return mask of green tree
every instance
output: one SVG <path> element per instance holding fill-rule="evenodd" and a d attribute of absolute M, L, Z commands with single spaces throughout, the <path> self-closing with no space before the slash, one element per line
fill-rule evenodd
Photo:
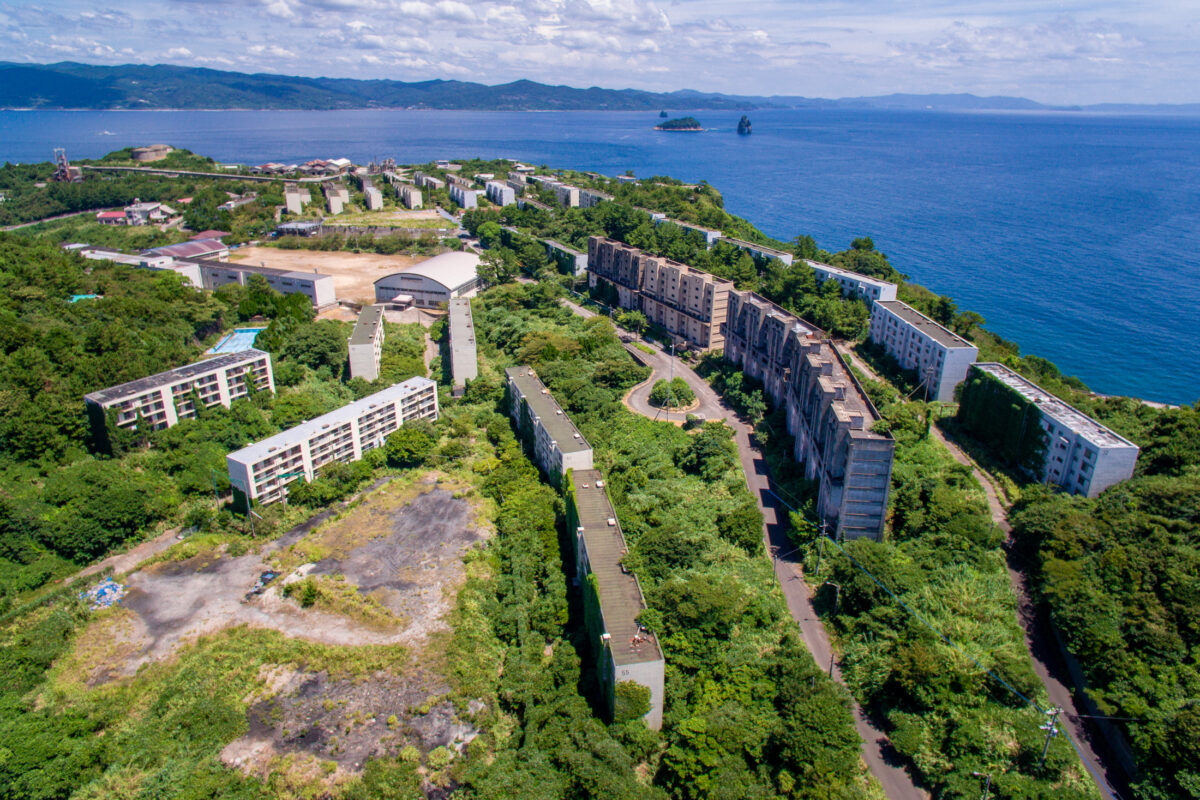
<path fill-rule="evenodd" d="M 410 467 L 419 465 L 431 454 L 437 443 L 436 433 L 431 425 L 423 421 L 415 421 L 406 424 L 390 435 L 387 439 L 384 450 L 389 465 L 395 467 Z"/>

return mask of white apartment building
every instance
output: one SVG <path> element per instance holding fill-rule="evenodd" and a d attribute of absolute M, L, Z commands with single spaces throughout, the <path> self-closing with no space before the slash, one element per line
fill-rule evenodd
<path fill-rule="evenodd" d="M 976 361 L 978 350 L 974 345 L 902 302 L 893 300 L 873 302 L 868 336 L 897 360 L 902 368 L 915 371 L 927 391 L 929 399 L 941 402 L 953 402 L 955 387 L 965 379 L 970 365 Z"/>
<path fill-rule="evenodd" d="M 830 265 L 810 260 L 804 262 L 815 271 L 819 283 L 834 279 L 841 286 L 842 294 L 848 297 L 858 297 L 866 300 L 869 305 L 876 301 L 896 301 L 897 286 L 892 283 Z"/>
<path fill-rule="evenodd" d="M 311 202 L 311 195 L 309 191 L 300 189 L 296 184 L 289 184 L 285 186 L 284 194 L 285 206 L 288 213 L 297 215 L 302 213 L 304 205 Z"/>
<path fill-rule="evenodd" d="M 232 401 L 248 394 L 247 380 L 252 380 L 256 390 L 275 392 L 269 353 L 251 349 L 216 357 L 87 394 L 84 399 L 90 423 L 99 439 L 107 424 L 106 411 L 116 409 L 116 426 L 132 430 L 144 423 L 152 430 L 173 427 L 179 420 L 196 417 L 196 410 L 192 403 L 191 394 L 194 390 L 205 407 L 219 404 L 230 408 Z"/>
<path fill-rule="evenodd" d="M 485 187 L 487 199 L 494 204 L 501 206 L 507 206 L 516 202 L 516 194 L 513 188 L 504 182 L 492 180 L 486 182 Z"/>
<path fill-rule="evenodd" d="M 449 195 L 451 200 L 462 208 L 467 209 L 477 208 L 477 198 L 480 191 L 468 188 L 460 184 L 451 184 L 449 188 Z"/>
<path fill-rule="evenodd" d="M 367 210 L 376 211 L 383 209 L 383 201 L 382 194 L 379 189 L 373 186 L 369 186 L 363 190 L 364 200 Z"/>
<path fill-rule="evenodd" d="M 1045 461 L 1037 478 L 1043 483 L 1056 485 L 1069 493 L 1094 498 L 1109 487 L 1132 477 L 1139 453 L 1136 445 L 1004 365 L 996 363 L 977 363 L 973 369 L 999 381 L 1032 403 L 1041 414 L 1041 426 L 1047 435 Z"/>
<path fill-rule="evenodd" d="M 319 468 L 335 461 L 350 462 L 359 460 L 368 451 L 382 445 L 387 437 L 406 423 L 419 419 L 436 420 L 439 412 L 435 382 L 427 378 L 414 377 L 227 455 L 229 478 L 238 502 L 255 501 L 266 505 L 286 497 L 287 485 L 302 476 L 306 481 L 313 481 Z"/>
<path fill-rule="evenodd" d="M 758 261 L 769 261 L 776 258 L 788 266 L 793 265 L 794 257 L 792 253 L 721 235 L 720 240 L 736 247 L 744 252 L 748 253 Z"/>
<path fill-rule="evenodd" d="M 564 184 L 557 184 L 552 187 L 556 197 L 557 202 L 561 205 L 567 207 L 578 207 L 580 204 L 580 190 L 576 187 Z"/>
<path fill-rule="evenodd" d="M 593 468 L 593 450 L 530 366 L 507 368 L 505 372 L 509 398 L 510 412 L 516 423 L 519 435 L 531 448 L 533 461 L 559 486 L 568 470 L 585 470 Z"/>
<path fill-rule="evenodd" d="M 413 209 L 418 209 L 422 207 L 423 201 L 422 194 L 420 190 L 414 186 L 405 184 L 399 188 L 399 196 L 401 201 L 406 208 Z"/>
<path fill-rule="evenodd" d="M 361 311 L 348 342 L 350 377 L 362 378 L 368 381 L 375 381 L 379 378 L 382 350 L 385 336 L 383 315 L 384 309 L 382 305 L 366 305 Z"/>
<path fill-rule="evenodd" d="M 470 302 L 469 298 L 453 298 L 448 302 L 449 322 L 449 341 L 451 360 L 451 371 L 453 383 L 452 394 L 457 397 L 463 395 L 468 381 L 474 380 L 478 377 L 477 347 Z"/>
<path fill-rule="evenodd" d="M 588 262 L 588 254 L 574 249 L 554 240 L 547 239 L 542 241 L 547 251 L 547 257 L 558 265 L 559 270 L 568 274 L 581 275 L 586 274 Z"/>
<path fill-rule="evenodd" d="M 614 200 L 613 196 L 602 191 L 591 189 L 579 189 L 579 206 L 585 208 L 591 208 L 603 202 Z"/>

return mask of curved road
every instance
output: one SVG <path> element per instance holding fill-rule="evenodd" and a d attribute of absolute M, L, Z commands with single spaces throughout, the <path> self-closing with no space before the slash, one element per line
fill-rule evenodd
<path fill-rule="evenodd" d="M 993 522 L 1006 536 L 1005 550 L 1008 574 L 1017 602 L 1018 617 L 1035 670 L 1045 688 L 1050 704 L 1067 712 L 1059 718 L 1075 744 L 1082 761 L 1093 777 L 1103 797 L 1109 800 L 1119 800 L 1123 796 L 1115 787 L 1121 787 L 1128 796 L 1127 782 L 1112 758 L 1107 766 L 1097 751 L 1108 751 L 1102 733 L 1086 723 L 1082 715 L 1088 713 L 1082 702 L 1077 702 L 1073 687 L 1074 683 L 1064 662 L 1050 621 L 1038 611 L 1029 591 L 1029 577 L 1013 544 L 1006 508 L 989 476 L 959 446 L 934 425 L 929 429 L 960 464 L 970 467 L 985 493 Z M 881 377 L 855 354 L 847 342 L 837 342 L 837 349 L 857 368 L 873 380 L 882 381 Z"/>
<path fill-rule="evenodd" d="M 755 444 L 751 429 L 724 405 L 711 386 L 682 361 L 656 349 L 654 354 L 648 354 L 627 343 L 627 348 L 638 361 L 653 367 L 651 379 L 638 386 L 652 386 L 653 380 L 671 373 L 684 379 L 693 390 L 699 402 L 699 407 L 691 412 L 707 419 L 723 419 L 734 431 L 734 439 L 748 488 L 756 500 L 764 520 L 764 540 L 773 558 L 775 575 L 785 598 L 789 611 L 799 627 L 803 639 L 818 666 L 831 671 L 833 678 L 844 685 L 840 669 L 834 660 L 833 649 L 824 626 L 814 608 L 812 594 L 805 580 L 794 548 L 787 536 L 787 508 L 774 491 L 765 458 Z M 928 794 L 918 788 L 896 758 L 885 733 L 870 720 L 851 695 L 851 707 L 856 729 L 862 742 L 862 758 L 890 800 L 927 800 Z M 625 402 L 636 412 L 648 418 L 682 422 L 686 414 L 668 413 L 639 400 L 636 386 Z M 563 298 L 564 306 L 585 317 L 595 316 L 593 312 Z"/>

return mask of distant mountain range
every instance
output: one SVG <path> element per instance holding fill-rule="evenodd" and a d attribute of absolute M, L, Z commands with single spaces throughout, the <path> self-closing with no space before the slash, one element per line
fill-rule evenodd
<path fill-rule="evenodd" d="M 1200 104 L 1174 105 L 1107 104 L 1064 107 L 1047 105 L 1016 97 L 979 97 L 971 94 L 891 95 L 872 97 L 826 99 L 791 96 L 742 96 L 684 90 L 667 93 L 547 85 L 527 80 L 492 86 L 469 82 L 436 80 L 417 82 L 320 78 L 244 73 L 163 65 L 98 66 L 69 62 L 42 65 L 0 62 L 0 108 L 71 109 L 296 109 L 319 110 L 389 108 L 467 110 L 746 110 L 760 108 L 848 108 L 956 111 L 979 110 L 1008 111 L 1084 111 L 1113 113 L 1200 114 Z"/>

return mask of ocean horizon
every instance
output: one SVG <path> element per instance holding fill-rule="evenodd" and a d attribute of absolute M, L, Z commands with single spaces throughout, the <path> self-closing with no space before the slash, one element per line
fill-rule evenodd
<path fill-rule="evenodd" d="M 741 111 L 672 111 L 672 116 L 695 115 L 707 130 L 683 137 L 654 129 L 656 112 L 538 112 L 391 110 L 343 111 L 199 110 L 173 111 L 0 111 L 0 159 L 16 162 L 50 161 L 53 147 L 64 147 L 71 158 L 95 158 L 124 147 L 163 142 L 226 162 L 253 163 L 344 157 L 360 162 L 391 157 L 404 164 L 440 158 L 507 157 L 562 168 L 707 182 L 722 192 L 727 210 L 783 241 L 808 233 L 827 251 L 846 249 L 855 237 L 868 236 L 909 279 L 984 315 L 989 329 L 1079 377 L 1097 392 L 1189 404 L 1200 398 L 1200 375 L 1189 346 L 1200 329 L 1200 118 L 1069 112 L 973 112 L 805 109 L 752 111 L 753 135 L 735 134 Z"/>

